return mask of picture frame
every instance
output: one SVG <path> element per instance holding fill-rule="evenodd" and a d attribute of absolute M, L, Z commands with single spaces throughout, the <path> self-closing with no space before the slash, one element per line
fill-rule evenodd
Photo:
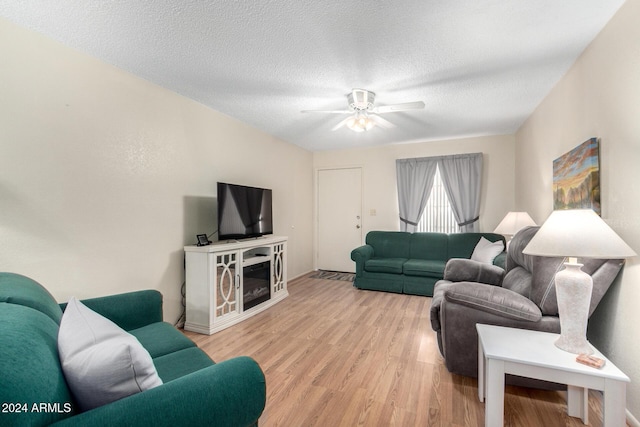
<path fill-rule="evenodd" d="M 592 209 L 601 216 L 600 185 L 600 141 L 595 137 L 589 139 L 553 161 L 553 210 L 574 209 Z"/>

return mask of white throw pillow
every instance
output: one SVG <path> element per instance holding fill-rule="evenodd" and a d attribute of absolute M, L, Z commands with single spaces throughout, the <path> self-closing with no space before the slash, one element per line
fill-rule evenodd
<path fill-rule="evenodd" d="M 58 350 L 65 378 L 81 410 L 85 411 L 117 400 L 162 384 L 149 353 L 134 336 L 128 333 L 109 320 L 88 308 L 72 296 L 61 319 L 58 337 Z"/>
<path fill-rule="evenodd" d="M 485 238 L 481 237 L 472 254 L 471 259 L 477 261 L 484 263 L 492 264 L 495 257 L 501 253 L 504 249 L 504 245 L 502 241 L 491 242 Z"/>

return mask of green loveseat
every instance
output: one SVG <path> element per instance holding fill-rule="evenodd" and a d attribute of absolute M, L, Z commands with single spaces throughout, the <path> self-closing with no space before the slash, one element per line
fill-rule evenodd
<path fill-rule="evenodd" d="M 45 288 L 27 277 L 11 273 L 0 273 L 0 404 L 0 425 L 5 426 L 126 426 L 255 426 L 265 406 L 266 398 L 265 376 L 257 363 L 248 357 L 239 357 L 216 364 L 188 338 L 170 324 L 162 321 L 162 295 L 152 290 L 127 293 L 82 301 L 86 306 L 106 317 L 136 337 L 150 355 L 163 384 L 85 412 L 79 411 L 65 380 L 59 359 L 57 345 L 58 330 L 65 304 L 59 305 Z"/>
<path fill-rule="evenodd" d="M 490 242 L 502 241 L 504 246 L 505 240 L 503 235 L 492 233 L 459 233 L 455 234 L 433 233 L 414 233 L 390 231 L 370 231 L 366 237 L 366 244 L 353 250 L 350 257 L 356 264 L 356 276 L 353 284 L 360 289 L 376 290 L 417 295 L 432 296 L 435 283 L 442 278 L 447 261 L 452 258 L 471 258 L 475 248 L 482 236 Z M 504 250 L 494 259 L 493 264 L 504 269 L 506 254 Z"/>

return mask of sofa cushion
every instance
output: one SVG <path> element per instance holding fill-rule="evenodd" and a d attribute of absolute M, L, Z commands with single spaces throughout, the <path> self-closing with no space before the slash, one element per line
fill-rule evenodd
<path fill-rule="evenodd" d="M 76 299 L 71 298 L 66 308 L 60 324 L 58 336 L 58 349 L 65 378 L 81 410 L 92 409 L 142 391 L 150 389 L 162 384 L 149 353 L 142 346 L 133 335 L 128 333 L 109 320 L 92 311 Z"/>
<path fill-rule="evenodd" d="M 403 270 L 403 264 L 408 260 L 405 258 L 376 258 L 365 261 L 365 270 L 369 272 L 378 272 L 385 273 L 402 274 Z"/>
<path fill-rule="evenodd" d="M 158 374 L 164 383 L 171 381 L 212 365 L 214 364 L 210 357 L 198 347 L 191 347 L 155 358 L 153 362 L 156 367 Z"/>
<path fill-rule="evenodd" d="M 196 347 L 195 343 L 183 334 L 172 325 L 166 322 L 158 322 L 144 327 L 128 331 L 131 334 L 136 338 L 149 353 L 152 358 L 155 358 L 187 348 Z"/>
<path fill-rule="evenodd" d="M 506 262 L 507 254 L 504 250 L 503 252 L 499 254 L 494 258 L 493 265 L 497 266 L 505 270 L 506 270 Z"/>
<path fill-rule="evenodd" d="M 433 260 L 446 261 L 448 258 L 448 238 L 447 234 L 441 233 L 434 233 L 428 232 L 426 233 L 413 233 L 411 236 L 411 242 L 410 253 L 408 258 L 412 259 L 427 260 Z"/>
<path fill-rule="evenodd" d="M 366 243 L 372 247 L 374 251 L 373 257 L 378 258 L 409 258 L 411 233 L 402 232 L 380 231 L 370 231 L 366 237 Z"/>
<path fill-rule="evenodd" d="M 2 273 L 0 276 L 0 302 L 3 302 L 30 307 L 45 314 L 59 324 L 62 316 L 62 311 L 52 295 L 41 285 L 28 277 L 13 273 Z"/>
<path fill-rule="evenodd" d="M 8 412 L 0 414 L 0 424 L 7 426 L 29 425 L 38 426 L 47 425 L 74 415 L 75 407 L 60 366 L 57 347 L 58 324 L 46 314 L 32 308 L 14 304 L 0 302 L 0 371 L 3 375 L 0 379 L 0 402 L 13 403 L 28 403 L 27 413 Z M 59 403 L 59 410 L 46 412 L 32 411 L 32 405 L 40 402 Z"/>
<path fill-rule="evenodd" d="M 404 263 L 403 270 L 404 274 L 411 276 L 435 277 L 442 278 L 446 262 L 441 260 L 432 260 L 410 259 Z"/>

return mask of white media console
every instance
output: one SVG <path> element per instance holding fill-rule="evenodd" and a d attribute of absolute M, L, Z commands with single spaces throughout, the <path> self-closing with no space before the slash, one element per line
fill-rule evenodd
<path fill-rule="evenodd" d="M 286 271 L 287 237 L 279 236 L 266 236 L 242 241 L 217 242 L 207 246 L 185 246 L 186 262 L 186 318 L 184 329 L 209 335 L 233 325 L 270 307 L 288 296 Z"/>

